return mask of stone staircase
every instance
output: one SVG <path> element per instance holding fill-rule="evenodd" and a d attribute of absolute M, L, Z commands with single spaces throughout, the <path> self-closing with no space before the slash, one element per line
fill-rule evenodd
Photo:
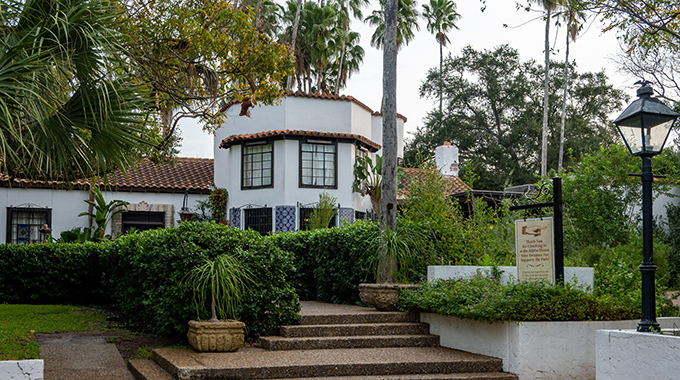
<path fill-rule="evenodd" d="M 314 380 L 327 379 L 346 380 L 411 379 L 434 380 L 438 379 L 495 380 L 517 380 L 517 376 L 502 372 L 502 361 L 498 359 L 440 347 L 438 336 L 429 334 L 429 325 L 419 322 L 417 314 L 406 314 L 395 312 L 379 312 L 374 309 L 355 306 L 326 304 L 317 302 L 304 302 L 301 314 L 301 325 L 281 327 L 280 336 L 264 337 L 260 338 L 260 348 L 246 347 L 234 353 L 198 353 L 190 349 L 155 349 L 150 360 L 131 360 L 128 366 L 137 380 L 239 379 L 283 379 Z"/>

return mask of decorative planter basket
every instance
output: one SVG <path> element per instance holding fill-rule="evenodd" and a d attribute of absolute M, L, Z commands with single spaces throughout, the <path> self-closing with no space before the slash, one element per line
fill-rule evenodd
<path fill-rule="evenodd" d="M 374 307 L 378 310 L 385 311 L 393 311 L 397 310 L 395 304 L 398 299 L 398 289 L 408 289 L 417 288 L 418 285 L 410 284 L 371 284 L 366 283 L 362 284 L 359 284 L 359 292 L 360 298 L 363 303 Z"/>
<path fill-rule="evenodd" d="M 231 320 L 215 322 L 206 322 L 208 321 L 199 322 L 193 320 L 189 322 L 189 330 L 187 334 L 188 340 L 190 344 L 196 351 L 203 352 L 232 352 L 237 350 L 244 345 L 244 330 L 245 324 L 239 321 Z"/>

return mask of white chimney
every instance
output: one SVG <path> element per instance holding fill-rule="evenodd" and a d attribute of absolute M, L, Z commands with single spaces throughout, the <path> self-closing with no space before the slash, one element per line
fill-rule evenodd
<path fill-rule="evenodd" d="M 437 167 L 444 176 L 449 177 L 458 176 L 459 166 L 459 152 L 457 147 L 449 142 L 445 142 L 442 146 L 437 147 L 435 150 L 435 159 Z"/>

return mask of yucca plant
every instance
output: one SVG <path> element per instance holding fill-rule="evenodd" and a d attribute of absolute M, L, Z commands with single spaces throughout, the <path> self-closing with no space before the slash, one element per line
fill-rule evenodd
<path fill-rule="evenodd" d="M 223 254 L 211 259 L 205 259 L 202 265 L 194 268 L 185 278 L 185 282 L 192 287 L 194 294 L 193 300 L 200 316 L 200 311 L 209 300 L 211 305 L 211 319 L 207 322 L 219 322 L 218 316 L 227 319 L 237 319 L 236 311 L 247 288 L 246 283 L 252 283 L 251 272 L 232 254 Z"/>

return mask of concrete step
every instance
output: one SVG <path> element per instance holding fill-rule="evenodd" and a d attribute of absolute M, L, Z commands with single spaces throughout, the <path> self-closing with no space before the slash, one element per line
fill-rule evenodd
<path fill-rule="evenodd" d="M 498 372 L 489 372 L 485 373 L 461 373 L 439 374 L 417 374 L 395 375 L 372 376 L 326 377 L 305 378 L 287 379 L 288 380 L 518 380 L 518 376 L 513 374 Z M 274 380 L 284 380 L 282 379 L 271 379 Z"/>
<path fill-rule="evenodd" d="M 353 305 L 347 305 L 331 304 L 313 301 L 302 301 L 303 306 L 300 315 L 302 325 L 335 324 L 383 323 L 419 322 L 419 313 L 414 313 L 389 312 L 379 311 L 373 308 L 364 307 Z"/>
<path fill-rule="evenodd" d="M 232 353 L 198 353 L 190 349 L 167 349 L 163 348 L 154 350 L 152 359 L 176 379 L 266 379 L 349 376 L 378 376 L 382 378 L 390 378 L 395 375 L 498 372 L 502 372 L 502 360 L 440 347 L 375 348 L 302 350 L 282 351 L 268 351 L 260 348 L 246 347 Z"/>
<path fill-rule="evenodd" d="M 420 335 L 429 334 L 429 325 L 424 323 L 364 323 L 360 324 L 345 324 L 323 325 L 309 325 L 283 326 L 279 329 L 282 337 L 324 337 L 382 335 Z"/>
<path fill-rule="evenodd" d="M 132 374 L 135 380 L 176 380 L 169 373 L 164 370 L 153 361 L 151 360 L 130 360 L 128 363 L 128 368 Z"/>
<path fill-rule="evenodd" d="M 322 349 L 359 348 L 401 347 L 426 347 L 439 346 L 440 342 L 439 336 L 426 334 L 428 335 L 383 335 L 361 336 L 333 337 L 304 337 L 292 338 L 273 336 L 260 338 L 260 347 L 267 350 L 289 350 Z"/>

